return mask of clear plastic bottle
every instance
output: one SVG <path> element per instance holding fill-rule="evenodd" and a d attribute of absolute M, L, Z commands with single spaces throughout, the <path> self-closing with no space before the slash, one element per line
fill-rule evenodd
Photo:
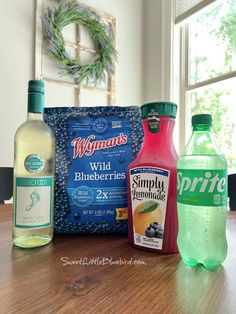
<path fill-rule="evenodd" d="M 14 245 L 25 248 L 30 248 L 44 245 L 50 242 L 53 236 L 53 200 L 54 178 L 55 154 L 55 140 L 53 132 L 43 120 L 44 102 L 44 81 L 36 80 L 29 81 L 28 94 L 28 120 L 20 126 L 17 131 L 15 137 L 14 175 L 14 182 L 13 201 L 14 205 L 13 228 L 13 241 Z"/>
<path fill-rule="evenodd" d="M 216 144 L 211 132 L 212 118 L 210 114 L 199 114 L 192 117 L 193 134 L 188 143 L 184 153 L 180 156 L 177 166 L 178 215 L 179 229 L 177 241 L 179 250 L 184 263 L 189 266 L 194 266 L 201 264 L 208 269 L 213 269 L 220 265 L 225 260 L 227 253 L 226 226 L 227 202 L 227 163 Z"/>
<path fill-rule="evenodd" d="M 141 107 L 142 113 L 144 133 L 144 143 L 137 157 L 128 167 L 128 195 L 129 209 L 128 213 L 129 241 L 132 246 L 157 253 L 173 253 L 178 252 L 177 243 L 177 233 L 178 229 L 176 195 L 176 169 L 178 156 L 174 146 L 172 137 L 177 109 L 177 105 L 170 102 L 159 102 L 146 104 Z"/>

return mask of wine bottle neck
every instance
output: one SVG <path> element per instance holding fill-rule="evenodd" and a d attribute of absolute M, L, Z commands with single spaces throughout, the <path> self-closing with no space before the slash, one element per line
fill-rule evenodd
<path fill-rule="evenodd" d="M 43 121 L 43 113 L 39 113 L 29 112 L 28 111 L 27 120 L 34 120 Z"/>
<path fill-rule="evenodd" d="M 39 113 L 43 114 L 44 110 L 44 94 L 42 93 L 35 92 L 31 92 L 29 93 L 28 94 L 28 113 Z"/>

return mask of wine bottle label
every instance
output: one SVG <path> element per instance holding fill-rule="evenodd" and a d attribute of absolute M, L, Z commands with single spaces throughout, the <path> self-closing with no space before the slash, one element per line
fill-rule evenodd
<path fill-rule="evenodd" d="M 167 170 L 154 167 L 138 167 L 130 170 L 130 188 L 133 224 L 134 243 L 137 245 L 153 249 L 162 249 L 166 212 L 169 184 L 170 172 Z"/>
<path fill-rule="evenodd" d="M 44 160 L 41 156 L 34 154 L 32 154 L 27 156 L 24 162 L 25 169 L 29 172 L 32 173 L 40 173 L 43 169 L 45 164 Z"/>
<path fill-rule="evenodd" d="M 21 228 L 41 228 L 51 226 L 52 222 L 52 211 L 53 177 L 39 177 L 35 178 L 23 177 L 17 177 L 15 182 L 16 186 L 15 208 L 14 223 L 16 227 Z"/>
<path fill-rule="evenodd" d="M 178 169 L 177 180 L 178 202 L 185 204 L 199 206 L 223 206 L 227 205 L 227 174 L 226 170 L 206 170 Z"/>

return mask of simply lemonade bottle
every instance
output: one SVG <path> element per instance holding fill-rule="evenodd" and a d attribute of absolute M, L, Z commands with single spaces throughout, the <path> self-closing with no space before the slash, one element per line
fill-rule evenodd
<path fill-rule="evenodd" d="M 158 253 L 173 253 L 178 251 L 177 244 L 177 231 L 178 227 L 177 216 L 176 191 L 176 169 L 178 157 L 173 144 L 172 135 L 174 127 L 177 108 L 176 104 L 168 102 L 147 103 L 146 105 L 141 106 L 144 132 L 144 143 L 136 159 L 128 166 L 128 184 L 129 206 L 128 218 L 129 222 L 129 241 L 134 247 L 152 251 Z"/>
<path fill-rule="evenodd" d="M 210 114 L 199 114 L 192 117 L 193 134 L 178 162 L 177 182 L 178 196 L 178 209 L 179 231 L 177 240 L 179 249 L 183 262 L 189 266 L 203 265 L 208 269 L 213 269 L 220 265 L 225 259 L 227 254 L 226 227 L 227 193 L 227 163 L 216 144 L 211 132 L 212 118 Z"/>
<path fill-rule="evenodd" d="M 14 192 L 13 196 L 14 206 L 13 229 L 13 243 L 17 246 L 27 248 L 35 247 L 44 245 L 51 241 L 53 236 L 53 197 L 55 153 L 55 141 L 54 136 L 51 130 L 43 120 L 44 102 L 44 83 L 40 80 L 29 81 L 28 92 L 28 120 L 18 128 L 15 137 L 14 176 Z"/>

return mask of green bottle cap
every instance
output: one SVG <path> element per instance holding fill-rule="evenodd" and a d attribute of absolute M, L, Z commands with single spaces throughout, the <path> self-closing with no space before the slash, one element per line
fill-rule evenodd
<path fill-rule="evenodd" d="M 30 80 L 28 83 L 28 112 L 39 113 L 43 113 L 44 111 L 44 82 L 41 80 Z"/>
<path fill-rule="evenodd" d="M 212 124 L 212 118 L 211 114 L 196 114 L 198 115 L 193 115 L 192 118 L 192 126 L 195 126 L 200 124 L 202 125 L 206 125 L 211 126 Z"/>
<path fill-rule="evenodd" d="M 171 102 L 155 102 L 151 103 L 148 103 L 141 106 L 142 118 L 145 119 L 149 117 L 153 114 L 153 115 L 162 116 L 168 116 L 174 118 L 176 118 L 177 109 L 177 105 L 175 103 Z"/>
<path fill-rule="evenodd" d="M 28 93 L 34 92 L 39 93 L 45 94 L 44 93 L 44 82 L 41 80 L 30 80 L 28 83 Z"/>
<path fill-rule="evenodd" d="M 175 119 L 177 110 L 177 106 L 175 103 L 169 102 L 154 102 L 152 103 L 148 103 L 141 106 L 142 118 L 143 119 L 148 119 L 148 126 L 149 132 L 154 133 L 159 133 L 160 129 L 160 116 L 167 116 Z"/>

